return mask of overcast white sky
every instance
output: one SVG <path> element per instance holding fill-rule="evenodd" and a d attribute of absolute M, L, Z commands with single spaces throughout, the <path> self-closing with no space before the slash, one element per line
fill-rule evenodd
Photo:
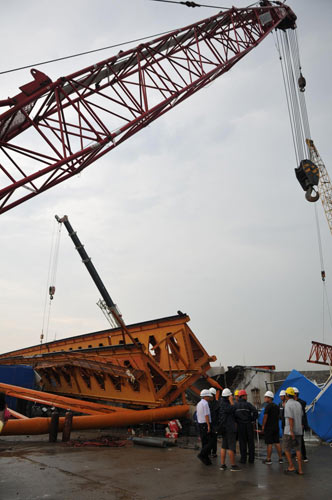
<path fill-rule="evenodd" d="M 332 344 L 332 334 L 326 314 L 323 331 L 323 308 L 319 258 L 313 206 L 307 202 L 294 174 L 295 161 L 279 62 L 272 35 L 224 76 L 152 124 L 76 177 L 0 216 L 1 269 L 0 274 L 0 353 L 38 343 L 42 327 L 48 268 L 55 214 L 67 214 L 93 261 L 112 297 L 118 303 L 127 324 L 172 315 L 179 309 L 191 315 L 191 327 L 210 354 L 215 354 L 222 365 L 249 364 L 275 364 L 278 369 L 310 369 L 315 367 L 306 363 L 312 339 Z M 4 2 L 2 8 L 1 52 L 0 71 L 177 28 L 213 14 L 210 9 L 193 9 L 141 0 L 59 1 L 55 3 L 33 0 L 29 2 Z M 294 0 L 289 3 L 297 15 L 303 72 L 307 80 L 306 96 L 313 138 L 329 170 L 332 156 L 331 127 L 332 95 L 331 87 L 332 5 L 331 0 Z M 108 324 L 96 304 L 99 294 L 63 228 L 58 269 L 48 339 L 52 340 L 107 328 Z M 54 80 L 113 54 L 109 51 L 39 67 Z M 0 99 L 17 94 L 19 86 L 31 80 L 29 70 L 0 76 Z M 318 204 L 329 293 L 332 273 L 332 241 L 321 205 Z M 245 6 L 248 2 L 237 0 L 236 6 Z"/>

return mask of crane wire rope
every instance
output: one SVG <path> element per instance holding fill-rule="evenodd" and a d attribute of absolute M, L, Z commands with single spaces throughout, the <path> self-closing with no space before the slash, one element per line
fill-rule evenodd
<path fill-rule="evenodd" d="M 314 204 L 316 225 L 318 243 L 320 263 L 321 265 L 322 290 L 322 315 L 323 313 L 322 322 L 322 331 L 323 343 L 325 343 L 325 302 L 327 306 L 327 310 L 331 331 L 332 329 L 332 321 L 331 310 L 328 297 L 326 282 L 325 264 L 324 263 L 323 249 L 321 235 L 319 220 L 317 208 L 316 204 Z"/>
<path fill-rule="evenodd" d="M 95 49 L 57 58 L 51 59 L 44 61 L 23 66 L 14 68 L 8 70 L 0 71 L 0 75 L 1 75 L 26 69 L 34 68 L 34 67 L 48 64 L 65 60 L 82 56 L 87 55 L 98 52 L 123 46 L 129 44 L 134 43 L 164 35 L 170 33 L 175 30 L 167 30 L 169 31 L 162 32 L 155 34 L 139 38 L 133 39 L 128 41 L 115 44 L 96 49 Z"/>
<path fill-rule="evenodd" d="M 172 32 L 175 30 L 168 30 L 166 31 L 147 36 L 134 39 L 103 47 L 73 54 L 56 58 L 51 59 L 6 70 L 0 71 L 0 75 L 6 74 L 36 67 L 61 61 L 83 56 L 106 50 L 115 48 L 134 43 L 155 38 Z M 197 4 L 194 2 L 184 2 L 173 0 L 148 0 L 151 1 L 155 1 L 183 5 L 190 7 L 197 7 L 212 8 L 222 10 L 229 10 L 231 7 L 226 7 L 216 6 L 204 4 Z M 246 8 L 249 8 L 255 5 L 259 4 L 259 2 L 255 2 L 247 6 Z M 284 4 L 286 0 L 283 0 Z"/>
<path fill-rule="evenodd" d="M 42 344 L 44 337 L 47 343 L 48 337 L 49 325 L 50 321 L 52 300 L 55 289 L 57 270 L 59 257 L 59 253 L 61 232 L 61 226 L 55 222 L 53 229 L 52 235 L 51 248 L 49 260 L 46 289 L 44 302 L 44 306 L 42 328 L 42 332 L 40 338 L 40 343 Z M 52 286 L 54 289 L 53 294 L 50 293 Z"/>
<path fill-rule="evenodd" d="M 197 4 L 196 2 L 192 1 L 188 1 L 168 0 L 150 0 L 148 1 L 152 1 L 164 3 L 169 3 L 173 4 L 182 5 L 193 8 L 197 7 L 201 7 L 217 9 L 224 10 L 229 10 L 229 7 L 224 7 L 212 5 L 204 4 Z"/>
<path fill-rule="evenodd" d="M 299 86 L 299 80 L 302 75 L 302 71 L 298 40 L 296 30 L 288 30 L 287 32 L 277 31 L 275 43 L 278 52 L 281 65 L 289 117 L 291 125 L 292 136 L 296 159 L 298 164 L 309 155 L 309 150 L 306 139 L 311 139 L 310 127 L 304 93 Z M 325 318 L 327 312 L 330 325 L 332 331 L 332 319 L 331 310 L 328 298 L 322 241 L 318 214 L 316 205 L 314 202 L 316 228 L 321 271 L 322 287 L 322 325 L 323 343 L 325 340 L 325 331 L 326 329 Z"/>

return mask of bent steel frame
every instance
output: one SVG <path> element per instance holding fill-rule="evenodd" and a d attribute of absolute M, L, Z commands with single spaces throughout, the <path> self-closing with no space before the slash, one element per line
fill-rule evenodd
<path fill-rule="evenodd" d="M 314 341 L 312 341 L 312 345 L 309 357 L 310 358 L 306 361 L 312 363 L 324 365 L 332 366 L 332 346 L 322 343 Z"/>
<path fill-rule="evenodd" d="M 135 407 L 151 407 L 168 406 L 180 396 L 185 402 L 185 391 L 195 383 L 201 376 L 206 377 L 211 363 L 217 358 L 208 354 L 188 325 L 190 318 L 179 311 L 178 315 L 144 322 L 128 326 L 123 339 L 123 330 L 119 328 L 86 334 L 21 349 L 0 355 L 0 364 L 27 364 L 33 366 L 40 376 L 43 389 L 52 393 L 98 400 L 110 401 Z M 135 339 L 135 344 L 129 342 L 131 338 Z M 222 388 L 214 382 L 218 389 Z"/>
<path fill-rule="evenodd" d="M 78 173 L 165 113 L 227 71 L 267 36 L 275 28 L 287 29 L 295 27 L 296 16 L 288 6 L 264 2 L 264 6 L 251 8 L 233 8 L 130 49 L 52 82 L 50 78 L 36 69 L 31 70 L 34 80 L 20 87 L 21 92 L 14 97 L 0 101 L 0 105 L 11 107 L 0 115 L 0 214 L 45 191 Z"/>

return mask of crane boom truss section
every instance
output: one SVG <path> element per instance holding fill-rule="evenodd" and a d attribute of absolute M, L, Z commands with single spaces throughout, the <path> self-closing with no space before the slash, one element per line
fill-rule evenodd
<path fill-rule="evenodd" d="M 31 70 L 34 80 L 20 87 L 21 92 L 14 97 L 1 101 L 0 106 L 12 106 L 0 115 L 0 214 L 71 177 L 84 169 L 156 119 L 227 71 L 267 36 L 275 28 L 289 29 L 295 27 L 296 16 L 288 6 L 265 3 L 262 7 L 233 8 L 130 49 L 53 82 L 47 75 L 35 69 Z"/>
<path fill-rule="evenodd" d="M 332 186 L 331 182 L 330 177 L 323 161 L 314 144 L 313 140 L 307 138 L 306 142 L 309 149 L 310 159 L 319 169 L 319 179 L 318 190 L 325 214 L 329 227 L 331 233 L 332 235 Z"/>
<path fill-rule="evenodd" d="M 312 341 L 312 345 L 309 357 L 310 358 L 306 361 L 312 363 L 324 365 L 332 366 L 332 346 L 314 341 Z"/>

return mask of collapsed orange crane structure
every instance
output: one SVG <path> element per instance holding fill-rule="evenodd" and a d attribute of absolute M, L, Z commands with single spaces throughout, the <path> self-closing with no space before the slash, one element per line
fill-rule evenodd
<path fill-rule="evenodd" d="M 60 394 L 119 403 L 132 407 L 146 407 L 151 408 L 171 405 L 180 395 L 185 402 L 185 391 L 210 369 L 210 361 L 216 361 L 216 356 L 209 356 L 188 325 L 189 316 L 181 313 L 174 316 L 127 326 L 129 334 L 135 341 L 135 345 L 130 341 L 130 337 L 119 328 L 86 334 L 21 349 L 0 355 L 0 364 L 11 364 L 32 365 L 41 378 L 41 385 L 45 391 Z M 220 389 L 219 384 L 209 378 L 209 383 L 213 383 Z"/>

